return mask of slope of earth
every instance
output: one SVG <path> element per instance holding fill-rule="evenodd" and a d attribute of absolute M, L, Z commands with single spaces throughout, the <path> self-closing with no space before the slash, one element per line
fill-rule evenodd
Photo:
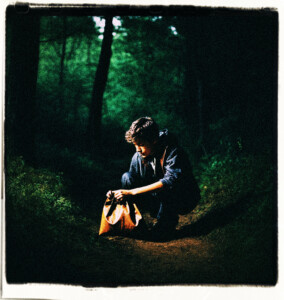
<path fill-rule="evenodd" d="M 267 195 L 256 199 L 247 199 L 224 208 L 209 211 L 209 214 L 204 208 L 198 207 L 190 214 L 180 217 L 175 237 L 167 242 L 156 242 L 120 236 L 98 237 L 93 250 L 83 257 L 74 257 L 71 262 L 73 267 L 79 271 L 73 278 L 74 283 L 89 286 L 133 286 L 208 284 L 245 284 L 272 285 L 276 283 L 277 273 L 277 258 L 276 227 L 273 221 L 274 217 L 274 210 L 267 208 L 264 215 L 259 208 Z M 90 228 L 96 238 L 99 230 L 99 223 L 97 220 Z M 148 224 L 154 221 L 149 214 L 145 212 L 144 219 Z M 198 213 L 201 209 L 202 213 Z"/>

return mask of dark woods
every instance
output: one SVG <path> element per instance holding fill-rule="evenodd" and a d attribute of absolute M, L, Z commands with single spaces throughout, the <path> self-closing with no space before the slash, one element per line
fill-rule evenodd
<path fill-rule="evenodd" d="M 77 242 L 78 250 L 84 252 L 89 242 L 89 234 L 86 230 L 89 216 L 99 218 L 106 191 L 110 188 L 119 188 L 121 174 L 128 169 L 130 157 L 134 150 L 124 140 L 124 133 L 133 120 L 145 115 L 152 116 L 162 128 L 166 127 L 176 135 L 190 158 L 202 192 L 201 212 L 212 207 L 222 208 L 248 195 L 268 195 L 261 205 L 269 215 L 271 227 L 275 227 L 275 192 L 277 118 L 278 12 L 266 10 L 256 11 L 188 9 L 179 14 L 128 16 L 111 16 L 109 12 L 96 18 L 85 15 L 65 14 L 53 15 L 32 11 L 27 14 L 17 14 L 13 7 L 8 7 L 6 25 L 5 162 L 6 179 L 7 229 L 8 273 L 10 280 L 21 281 L 25 273 L 24 267 L 16 275 L 17 261 L 28 261 L 33 258 L 48 261 L 50 254 L 61 247 L 61 239 L 72 248 L 77 229 L 68 233 L 68 225 L 76 226 L 85 232 Z M 44 274 L 35 268 L 30 280 L 59 280 L 51 266 Z M 42 236 L 30 252 L 29 244 L 35 223 L 39 233 L 45 232 L 54 242 L 50 245 Z M 63 256 L 55 254 L 62 272 L 67 272 L 59 261 Z M 17 247 L 23 247 L 24 251 L 16 252 Z M 24 218 L 26 224 L 19 226 Z M 275 276 L 274 268 L 270 280 Z"/>
<path fill-rule="evenodd" d="M 30 162 L 34 161 L 35 137 L 37 125 L 36 119 L 36 93 L 39 59 L 40 18 L 36 16 L 27 17 L 23 16 L 12 15 L 8 20 L 7 25 L 7 52 L 11 56 L 7 58 L 7 62 L 6 107 L 6 119 L 7 141 L 10 132 L 13 136 L 13 145 L 18 153 L 23 154 L 26 159 Z"/>
<path fill-rule="evenodd" d="M 7 11 L 7 71 L 6 140 L 26 158 L 35 161 L 34 155 L 40 145 L 48 141 L 61 147 L 80 149 L 84 146 L 85 153 L 92 152 L 99 144 L 112 124 L 124 131 L 132 120 L 142 115 L 152 115 L 161 125 L 169 127 L 179 135 L 193 159 L 197 161 L 203 156 L 227 151 L 228 147 L 241 148 L 249 152 L 257 152 L 261 149 L 271 149 L 275 132 L 277 61 L 277 16 L 272 12 L 222 12 L 214 11 L 210 14 L 183 16 L 145 17 L 115 17 L 118 25 L 113 28 L 112 21 L 113 17 L 101 18 L 105 23 L 104 33 L 99 32 L 99 25 L 89 16 L 61 16 L 15 15 L 12 8 Z M 113 140 L 110 135 L 105 141 Z M 74 143 L 73 138 L 80 142 Z"/>

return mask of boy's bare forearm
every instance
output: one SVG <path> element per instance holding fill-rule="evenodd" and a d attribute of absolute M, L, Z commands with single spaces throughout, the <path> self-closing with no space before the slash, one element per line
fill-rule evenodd
<path fill-rule="evenodd" d="M 142 194 L 145 193 L 149 192 L 153 192 L 162 188 L 163 187 L 163 183 L 160 181 L 158 181 L 154 183 L 149 185 L 137 188 L 131 190 L 131 194 L 134 195 Z"/>
<path fill-rule="evenodd" d="M 122 200 L 126 197 L 131 196 L 133 196 L 149 192 L 153 192 L 158 190 L 162 188 L 163 187 L 163 183 L 160 181 L 158 181 L 154 183 L 149 185 L 133 189 L 122 189 L 113 191 L 109 190 L 106 196 L 109 197 L 110 197 L 113 192 L 115 198 L 118 200 Z"/>

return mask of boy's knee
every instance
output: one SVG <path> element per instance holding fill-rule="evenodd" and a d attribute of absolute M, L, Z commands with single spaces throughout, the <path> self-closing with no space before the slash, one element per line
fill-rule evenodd
<path fill-rule="evenodd" d="M 123 189 L 124 188 L 130 188 L 133 183 L 133 179 L 130 172 L 125 172 L 122 176 L 121 181 Z"/>
<path fill-rule="evenodd" d="M 131 176 L 130 172 L 126 172 L 122 175 L 122 179 L 120 180 L 125 181 L 130 180 Z"/>

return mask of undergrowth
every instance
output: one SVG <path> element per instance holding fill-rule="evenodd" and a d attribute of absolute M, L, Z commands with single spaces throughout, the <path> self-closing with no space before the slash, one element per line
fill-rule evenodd
<path fill-rule="evenodd" d="M 194 216 L 193 221 L 198 236 L 203 238 L 210 242 L 214 242 L 214 251 L 217 265 L 224 270 L 226 276 L 221 279 L 219 283 L 260 284 L 275 284 L 277 280 L 277 206 L 276 191 L 277 187 L 276 176 L 277 171 L 267 155 L 247 155 L 239 157 L 225 156 L 214 156 L 202 162 L 198 179 L 201 191 L 201 202 L 193 212 Z"/>
<path fill-rule="evenodd" d="M 225 155 L 226 156 L 216 155 L 208 158 L 203 158 L 197 171 L 197 178 L 201 192 L 201 200 L 196 212 L 207 211 L 213 209 L 220 209 L 233 204 L 245 197 L 251 198 L 261 194 L 261 195 L 271 193 L 275 187 L 274 172 L 273 165 L 269 158 L 269 155 L 260 154 L 258 156 L 246 154 L 241 156 Z"/>
<path fill-rule="evenodd" d="M 22 272 L 28 275 L 28 270 L 21 269 L 28 267 L 33 275 L 39 280 L 45 275 L 52 273 L 56 278 L 62 273 L 68 271 L 68 259 L 72 254 L 80 255 L 84 255 L 92 244 L 94 238 L 87 229 L 89 225 L 88 221 L 80 212 L 80 208 L 74 204 L 66 192 L 62 174 L 56 174 L 44 169 L 36 169 L 26 165 L 21 157 L 16 157 L 12 158 L 7 158 L 6 169 L 6 217 L 7 275 L 7 279 L 20 277 Z M 64 266 L 63 270 L 59 266 Z"/>

